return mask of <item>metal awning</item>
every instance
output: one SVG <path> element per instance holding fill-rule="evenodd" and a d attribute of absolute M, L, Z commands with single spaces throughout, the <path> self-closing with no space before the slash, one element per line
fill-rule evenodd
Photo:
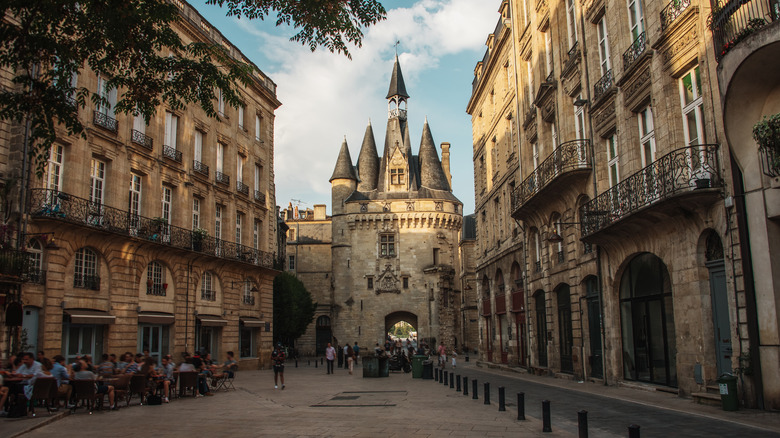
<path fill-rule="evenodd" d="M 165 325 L 170 325 L 174 323 L 174 315 L 169 313 L 157 312 L 140 312 L 138 315 L 138 323 L 156 324 Z"/>
<path fill-rule="evenodd" d="M 64 313 L 70 316 L 70 322 L 76 324 L 96 324 L 101 325 L 112 324 L 115 322 L 116 316 L 111 315 L 104 311 L 75 309 L 65 309 Z"/>
<path fill-rule="evenodd" d="M 227 320 L 226 320 L 219 316 L 213 315 L 198 315 L 197 318 L 199 323 L 203 326 L 214 326 L 221 327 L 227 325 Z"/>
<path fill-rule="evenodd" d="M 257 318 L 249 317 L 241 317 L 240 320 L 241 324 L 246 327 L 254 328 L 259 327 L 263 327 L 265 324 L 265 322 Z"/>

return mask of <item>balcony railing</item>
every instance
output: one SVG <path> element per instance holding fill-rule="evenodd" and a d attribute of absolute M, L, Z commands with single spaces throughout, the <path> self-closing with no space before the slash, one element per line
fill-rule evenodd
<path fill-rule="evenodd" d="M 215 180 L 216 182 L 221 184 L 228 185 L 230 184 L 230 176 L 219 171 L 215 171 Z"/>
<path fill-rule="evenodd" d="M 543 189 L 556 178 L 570 171 L 591 168 L 591 152 L 590 139 L 580 139 L 563 143 L 548 157 L 517 187 L 513 190 L 511 202 L 512 211 L 519 209 L 529 200 Z"/>
<path fill-rule="evenodd" d="M 131 133 L 131 141 L 134 143 L 144 147 L 149 150 L 153 150 L 153 139 L 145 134 L 132 128 Z"/>
<path fill-rule="evenodd" d="M 713 43 L 718 63 L 724 55 L 747 36 L 759 30 L 771 22 L 777 21 L 780 17 L 780 0 L 733 0 L 723 3 L 718 0 L 712 0 L 714 4 L 709 24 L 713 34 Z"/>
<path fill-rule="evenodd" d="M 73 284 L 74 288 L 78 288 L 94 290 L 96 291 L 100 290 L 100 277 L 96 275 L 90 275 L 74 274 L 74 282 Z"/>
<path fill-rule="evenodd" d="M 207 301 L 216 301 L 216 291 L 212 290 L 202 290 L 201 293 L 201 299 Z"/>
<path fill-rule="evenodd" d="M 593 100 L 596 101 L 614 86 L 614 80 L 613 71 L 610 69 L 595 83 L 594 88 L 594 95 Z"/>
<path fill-rule="evenodd" d="M 721 180 L 718 156 L 718 145 L 699 145 L 677 149 L 630 176 L 583 206 L 581 216 L 583 220 L 582 231 L 584 237 L 602 230 L 620 220 L 660 201 L 677 194 L 701 189 L 721 186 Z"/>
<path fill-rule="evenodd" d="M 258 190 L 254 190 L 254 197 L 255 201 L 263 205 L 267 204 L 266 203 L 266 198 L 265 194 Z"/>
<path fill-rule="evenodd" d="M 646 32 L 642 32 L 634 41 L 630 47 L 624 52 L 623 57 L 624 66 L 624 71 L 627 71 L 632 64 L 645 52 L 647 46 L 646 39 Z"/>
<path fill-rule="evenodd" d="M 567 59 L 564 66 L 563 71 L 568 72 L 571 67 L 577 60 L 580 54 L 579 45 L 577 40 L 567 53 Z"/>
<path fill-rule="evenodd" d="M 147 285 L 147 295 L 162 296 L 166 296 L 166 285 L 160 284 L 150 284 L 152 285 Z"/>
<path fill-rule="evenodd" d="M 44 285 L 46 282 L 46 272 L 48 271 L 37 269 L 32 269 L 27 273 L 26 278 L 29 283 L 36 284 Z"/>
<path fill-rule="evenodd" d="M 252 264 L 269 268 L 273 268 L 273 254 L 246 246 L 195 233 L 191 230 L 166 224 L 161 224 L 159 220 L 132 214 L 128 211 L 101 205 L 97 211 L 89 200 L 65 193 L 46 189 L 31 189 L 27 212 L 34 218 L 48 218 L 152 242 L 165 246 L 203 253 L 210 256 Z M 0 273 L 2 273 L 2 256 L 0 252 Z"/>
<path fill-rule="evenodd" d="M 194 160 L 193 163 L 193 171 L 207 177 L 209 176 L 209 167 L 200 161 Z"/>
<path fill-rule="evenodd" d="M 237 181 L 236 184 L 236 188 L 237 192 L 241 193 L 247 196 L 248 196 L 249 192 L 249 187 L 241 181 Z"/>
<path fill-rule="evenodd" d="M 772 178 L 780 176 L 780 151 L 771 147 L 763 147 L 759 147 L 759 153 L 761 156 L 761 166 L 764 174 Z"/>
<path fill-rule="evenodd" d="M 246 305 L 255 305 L 255 296 L 253 295 L 243 295 L 242 299 L 242 303 Z"/>
<path fill-rule="evenodd" d="M 489 298 L 483 298 L 482 305 L 482 315 L 485 316 L 490 316 L 491 314 L 491 303 Z"/>
<path fill-rule="evenodd" d="M 116 133 L 118 130 L 118 123 L 116 119 L 98 111 L 95 111 L 93 120 L 95 125 Z"/>
<path fill-rule="evenodd" d="M 182 163 L 182 152 L 168 145 L 163 145 L 163 156 L 174 161 L 178 163 Z"/>
<path fill-rule="evenodd" d="M 690 0 L 672 0 L 660 13 L 661 31 L 663 31 L 671 25 L 690 5 Z"/>
<path fill-rule="evenodd" d="M 11 248 L 6 249 L 0 249 L 0 282 L 22 282 L 29 281 L 32 265 L 32 261 L 29 253 Z"/>

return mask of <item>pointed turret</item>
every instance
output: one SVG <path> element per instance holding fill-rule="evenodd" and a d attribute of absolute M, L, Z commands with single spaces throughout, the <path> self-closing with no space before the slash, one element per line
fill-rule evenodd
<path fill-rule="evenodd" d="M 357 181 L 358 180 L 356 172 L 351 160 L 351 158 L 347 144 L 346 137 L 342 144 L 341 148 L 334 171 L 329 181 L 332 182 L 336 179 L 345 179 Z"/>
<path fill-rule="evenodd" d="M 410 97 L 407 93 L 404 81 L 399 62 L 398 56 L 396 55 L 393 69 L 388 93 L 385 99 L 390 99 L 395 96 L 403 97 L 403 98 L 407 99 Z"/>
<path fill-rule="evenodd" d="M 423 130 L 422 138 L 419 151 L 420 183 L 421 187 L 438 190 L 450 191 L 450 187 L 438 156 L 435 144 L 426 118 Z"/>
<path fill-rule="evenodd" d="M 360 181 L 358 187 L 358 191 L 371 191 L 376 189 L 377 185 L 379 170 L 379 159 L 371 123 L 370 120 L 366 129 L 357 164 Z"/>

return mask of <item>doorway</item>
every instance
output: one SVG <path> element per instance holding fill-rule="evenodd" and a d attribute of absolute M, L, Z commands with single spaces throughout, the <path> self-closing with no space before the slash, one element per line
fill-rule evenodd
<path fill-rule="evenodd" d="M 534 294 L 536 321 L 536 344 L 538 363 L 539 367 L 548 367 L 547 354 L 547 318 L 544 291 L 540 290 Z"/>
<path fill-rule="evenodd" d="M 716 365 L 718 375 L 732 372 L 732 354 L 731 331 L 727 291 L 726 276 L 722 243 L 718 234 L 711 229 L 706 239 L 706 261 L 705 265 L 708 270 L 712 305 L 712 314 L 716 353 Z"/>
<path fill-rule="evenodd" d="M 559 286 L 557 294 L 558 306 L 558 319 L 560 354 L 560 371 L 566 373 L 573 373 L 573 336 L 571 310 L 571 306 L 570 287 L 566 284 Z"/>
<path fill-rule="evenodd" d="M 332 337 L 331 320 L 329 316 L 322 315 L 318 317 L 316 321 L 316 356 L 324 355 L 327 347 L 328 343 L 332 342 Z"/>

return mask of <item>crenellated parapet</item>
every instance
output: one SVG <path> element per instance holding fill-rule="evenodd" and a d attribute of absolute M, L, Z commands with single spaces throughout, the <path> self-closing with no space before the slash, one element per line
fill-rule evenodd
<path fill-rule="evenodd" d="M 382 230 L 391 227 L 401 229 L 443 229 L 456 231 L 460 229 L 462 225 L 462 217 L 460 214 L 440 212 L 409 212 L 407 213 L 356 214 L 347 216 L 348 225 L 351 230 L 371 230 L 369 229 Z"/>

